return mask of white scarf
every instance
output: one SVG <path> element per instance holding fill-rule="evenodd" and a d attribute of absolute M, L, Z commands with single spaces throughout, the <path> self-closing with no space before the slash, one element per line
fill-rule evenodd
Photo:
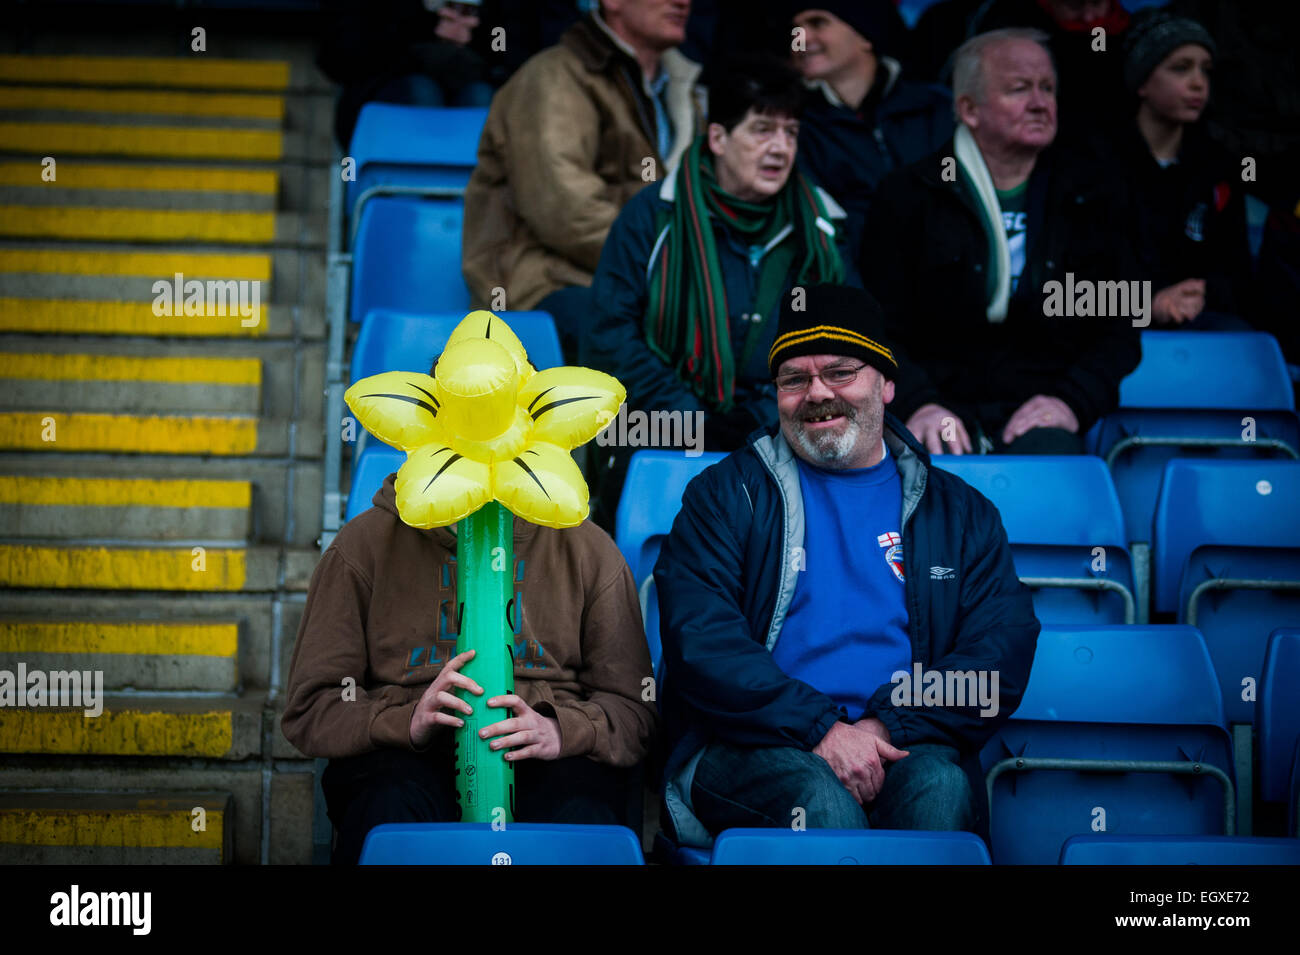
<path fill-rule="evenodd" d="M 999 323 L 1005 319 L 1010 295 L 1010 256 L 1002 215 L 995 188 L 986 164 L 970 130 L 965 124 L 958 124 L 954 138 L 956 159 L 974 186 L 982 212 L 994 242 L 990 266 L 995 277 L 994 295 L 986 310 L 986 317 L 990 322 Z"/>

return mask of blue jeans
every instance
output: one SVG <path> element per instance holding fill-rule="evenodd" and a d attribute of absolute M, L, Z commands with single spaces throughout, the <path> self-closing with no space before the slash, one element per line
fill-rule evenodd
<path fill-rule="evenodd" d="M 739 827 L 791 827 L 797 808 L 803 808 L 806 828 L 856 829 L 969 830 L 973 824 L 975 811 L 970 783 L 960 764 L 957 749 L 940 744 L 920 743 L 907 746 L 910 756 L 886 765 L 884 786 L 871 803 L 861 807 L 821 756 L 792 747 L 750 748 L 716 743 L 708 745 L 696 768 L 691 794 L 695 815 L 715 836 L 725 829 Z"/>

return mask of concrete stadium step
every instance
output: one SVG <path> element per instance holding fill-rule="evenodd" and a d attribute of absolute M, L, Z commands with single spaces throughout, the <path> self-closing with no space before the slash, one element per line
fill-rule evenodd
<path fill-rule="evenodd" d="M 236 160 L 274 162 L 289 156 L 302 156 L 304 149 L 300 138 L 287 150 L 288 141 L 293 136 L 279 130 L 248 128 L 208 128 L 185 126 L 152 126 L 111 123 L 32 122 L 4 121 L 0 124 L 0 152 L 59 157 L 66 155 L 99 155 L 161 158 Z"/>
<path fill-rule="evenodd" d="M 273 197 L 279 190 L 279 169 L 148 164 L 132 162 L 103 163 L 73 158 L 60 159 L 54 171 L 55 178 L 48 181 L 42 178 L 42 165 L 31 160 L 0 162 L 0 186 L 52 191 L 71 190 L 123 190 L 198 193 L 243 193 Z"/>
<path fill-rule="evenodd" d="M 230 415 L 141 415 L 67 411 L 50 408 L 26 411 L 0 411 L 0 450 L 20 450 L 47 453 L 70 452 L 239 456 L 282 456 L 288 454 L 293 439 L 299 453 L 311 457 L 319 456 L 324 437 L 314 428 L 299 428 L 299 421 Z"/>
<path fill-rule="evenodd" d="M 57 336 L 0 334 L 0 379 L 11 379 L 0 384 L 0 407 L 17 411 L 51 405 L 67 410 L 151 411 L 169 413 L 209 411 L 280 416 L 292 413 L 296 386 L 301 382 L 315 383 L 323 373 L 325 350 L 323 343 L 267 340 L 230 340 L 217 345 L 183 340 L 146 340 L 67 335 Z M 23 388 L 39 397 L 33 403 L 16 397 Z"/>
<path fill-rule="evenodd" d="M 314 545 L 320 521 L 323 468 L 321 460 L 264 457 L 222 457 L 202 458 L 156 455 L 59 454 L 51 455 L 11 452 L 0 454 L 0 475 L 31 479 L 133 480 L 146 477 L 152 480 L 247 482 L 253 486 L 251 516 L 253 524 L 247 539 L 257 542 L 288 542 L 292 547 L 310 548 Z M 311 427 L 320 430 L 319 418 Z M 300 431 L 309 425 L 300 420 Z M 189 538 L 200 542 L 210 538 Z"/>
<path fill-rule="evenodd" d="M 57 207 L 6 205 L 0 207 L 0 235 L 17 238 L 128 241 L 144 243 L 165 243 L 196 242 L 252 245 L 287 244 L 297 239 L 301 228 L 300 217 L 290 213 L 149 209 L 82 206 L 63 206 Z"/>
<path fill-rule="evenodd" d="M 95 86 L 162 88 L 267 90 L 274 91 L 287 89 L 291 77 L 288 61 L 208 58 L 204 53 L 191 57 L 126 57 L 104 56 L 0 55 L 0 81 L 36 84 L 70 84 Z"/>
<path fill-rule="evenodd" d="M 163 413 L 215 411 L 234 414 L 256 414 L 261 411 L 262 368 L 259 359 L 193 355 L 166 357 L 114 354 L 66 354 L 0 351 L 0 385 L 5 409 L 78 408 L 113 408 L 116 412 Z"/>
<path fill-rule="evenodd" d="M 68 86 L 44 87 L 22 86 L 0 86 L 0 111 L 60 113 L 64 112 L 193 116 L 266 120 L 283 123 L 285 115 L 284 95 L 94 89 Z"/>
<path fill-rule="evenodd" d="M 19 754 L 154 757 L 198 757 L 233 761 L 260 754 L 265 695 L 251 692 L 242 696 L 187 696 L 104 695 L 96 702 L 103 710 L 96 716 L 83 705 L 72 707 L 8 705 L 0 709 L 0 753 Z M 33 686 L 31 667 L 27 667 L 28 682 L 20 688 L 25 696 Z"/>
<path fill-rule="evenodd" d="M 280 247 L 264 253 L 167 252 L 146 252 L 57 244 L 34 248 L 0 247 L 0 301 L 8 299 L 126 303 L 141 302 L 154 303 L 179 281 L 182 289 L 190 281 L 208 282 L 259 281 L 259 301 L 264 306 L 280 302 L 295 303 L 306 297 L 313 308 L 324 308 L 325 264 L 318 252 Z"/>
<path fill-rule="evenodd" d="M 225 825 L 233 837 L 233 862 L 242 865 L 257 864 L 262 858 L 259 845 L 262 831 L 264 765 L 261 760 L 214 761 L 157 757 L 145 760 L 86 757 L 71 759 L 67 757 L 13 756 L 0 761 L 0 790 L 21 794 L 39 791 L 97 791 L 135 795 L 158 793 L 229 792 L 234 798 L 233 818 L 227 815 Z M 312 762 L 306 761 L 277 761 L 270 783 L 269 841 L 267 861 L 274 863 L 303 864 L 310 861 L 313 806 Z"/>
<path fill-rule="evenodd" d="M 96 671 L 101 673 L 105 691 L 191 691 L 233 694 L 239 689 L 239 625 L 237 621 L 183 623 L 151 621 L 30 620 L 11 618 L 0 619 L 0 669 L 16 674 L 21 661 L 29 671 Z"/>
<path fill-rule="evenodd" d="M 329 166 L 284 162 L 243 169 L 229 166 L 163 165 L 126 160 L 99 162 L 72 157 L 59 160 L 53 181 L 43 180 L 41 163 L 35 157 L 25 160 L 0 162 L 0 205 L 35 206 L 61 204 L 91 207 L 203 209 L 230 211 L 316 210 L 322 206 L 321 197 L 328 195 L 330 174 L 336 174 Z M 192 189 L 179 181 L 181 171 L 191 171 Z"/>
<path fill-rule="evenodd" d="M 0 537 L 47 539 L 128 539 L 165 541 L 184 540 L 211 540 L 246 541 L 252 535 L 252 483 L 243 481 L 187 480 L 146 478 L 95 478 L 0 474 Z"/>
<path fill-rule="evenodd" d="M 235 625 L 238 629 L 238 646 L 235 662 L 238 668 L 238 686 L 247 691 L 267 691 L 277 675 L 287 675 L 305 603 L 305 592 L 273 593 L 184 593 L 30 590 L 10 590 L 5 594 L 3 620 L 18 625 L 70 624 L 74 623 L 131 628 L 132 639 L 141 642 L 148 627 L 181 627 L 176 641 L 191 639 L 187 634 L 204 632 L 198 628 Z M 101 654 L 106 689 L 119 689 L 111 677 L 115 665 L 108 654 Z M 153 655 L 123 653 L 122 660 L 138 660 L 153 668 Z M 172 673 L 163 665 L 150 672 L 150 679 L 164 680 Z M 210 676 L 224 672 L 214 663 L 212 667 L 200 666 Z M 192 667 L 190 658 L 178 655 L 182 668 Z M 137 682 L 132 688 L 142 692 L 148 689 Z M 221 689 L 217 687 L 193 687 L 189 689 Z M 214 644 L 199 644 L 210 651 Z M 161 686 L 155 689 L 188 689 Z"/>
<path fill-rule="evenodd" d="M 198 338 L 291 338 L 297 333 L 306 338 L 322 339 L 325 331 L 323 309 L 299 309 L 294 306 L 260 304 L 260 314 L 245 318 L 238 315 L 156 315 L 150 301 L 109 301 L 66 299 L 0 298 L 0 332 L 55 335 L 64 334 Z"/>
<path fill-rule="evenodd" d="M 235 801 L 229 792 L 77 793 L 44 793 L 0 792 L 0 864 L 133 865 L 223 864 L 233 861 L 232 817 Z"/>
<path fill-rule="evenodd" d="M 220 177 L 202 177 L 196 167 L 196 181 L 206 185 L 216 185 L 227 179 L 232 188 L 191 190 L 163 186 L 171 181 L 172 176 L 157 176 L 148 171 L 138 180 L 133 178 L 131 167 L 125 164 L 98 167 L 114 175 L 91 175 L 71 177 L 70 181 L 41 182 L 30 162 L 21 183 L 0 183 L 0 206 L 41 207 L 73 206 L 86 208 L 223 212 L 254 212 L 273 213 L 278 207 L 278 173 L 271 169 L 272 188 L 266 188 L 260 183 L 251 183 L 256 188 L 237 188 L 238 182 L 219 169 Z M 66 172 L 65 164 L 58 167 L 58 173 Z M 165 168 L 150 167 L 165 172 Z"/>
<path fill-rule="evenodd" d="M 122 590 L 208 592 L 255 592 L 281 589 L 305 590 L 319 555 L 315 550 L 285 549 L 282 583 L 280 548 L 196 543 L 153 547 L 95 543 L 67 544 L 60 542 L 0 541 L 0 587 L 16 589 L 66 589 L 108 591 Z"/>
<path fill-rule="evenodd" d="M 273 255 L 263 253 L 209 253 L 118 251 L 95 248 L 68 248 L 57 246 L 34 248 L 26 244 L 20 248 L 0 248 L 0 277 L 15 274 L 43 274 L 130 277 L 171 280 L 177 272 L 194 279 L 223 279 L 271 281 Z M 0 286 L 0 291 L 10 294 L 5 286 Z"/>

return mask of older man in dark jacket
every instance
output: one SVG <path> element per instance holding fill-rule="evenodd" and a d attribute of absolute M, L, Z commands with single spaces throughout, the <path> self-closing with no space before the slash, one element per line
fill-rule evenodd
<path fill-rule="evenodd" d="M 1039 629 L 1028 589 L 1019 582 L 998 513 L 989 501 L 952 474 L 931 468 L 926 452 L 883 407 L 892 399 L 897 370 L 879 307 L 864 291 L 838 286 L 811 286 L 802 312 L 785 305 L 769 362 L 779 393 L 780 427 L 774 433 L 754 432 L 744 447 L 692 480 L 655 568 L 665 665 L 660 699 L 672 749 L 666 771 L 665 811 L 673 834 L 686 845 L 704 845 L 722 829 L 738 826 L 983 830 L 987 813 L 978 762 L 979 749 L 1016 708 L 1027 683 Z"/>
<path fill-rule="evenodd" d="M 1105 167 L 1051 147 L 1056 134 L 1055 71 L 1039 31 L 1011 29 L 974 37 L 955 53 L 954 94 L 961 122 L 951 143 L 937 154 L 892 174 L 881 184 L 868 221 L 861 262 L 864 285 L 883 305 L 902 368 L 895 412 L 931 452 L 1079 453 L 1090 425 L 1117 406 L 1119 381 L 1136 367 L 1141 354 L 1137 328 L 1150 323 L 1150 281 L 1144 282 L 1131 242 L 1132 215 L 1123 182 Z"/>

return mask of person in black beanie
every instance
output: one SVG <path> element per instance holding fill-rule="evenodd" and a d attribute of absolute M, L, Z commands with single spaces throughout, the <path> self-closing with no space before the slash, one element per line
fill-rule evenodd
<path fill-rule="evenodd" d="M 1137 247 L 1153 280 L 1152 320 L 1156 327 L 1206 330 L 1249 330 L 1250 257 L 1240 159 L 1209 138 L 1201 121 L 1211 92 L 1211 70 L 1216 52 L 1215 42 L 1200 23 L 1159 10 L 1136 14 L 1126 35 L 1124 71 L 1125 86 L 1135 98 L 1132 118 L 1115 141 L 1115 158 L 1142 202 L 1136 205 Z"/>
<path fill-rule="evenodd" d="M 819 3 L 797 0 L 791 4 L 785 32 L 792 48 L 792 60 L 811 90 L 801 129 L 800 166 L 846 208 L 852 250 L 858 247 L 872 195 L 881 179 L 893 169 L 921 159 L 941 147 L 951 135 L 954 127 L 950 93 L 942 87 L 912 82 L 903 78 L 904 68 L 890 52 L 901 44 L 902 22 L 892 0 L 835 0 Z"/>
<path fill-rule="evenodd" d="M 986 812 L 978 752 L 1015 708 L 1026 685 L 1039 629 L 1028 590 L 1018 580 L 998 513 L 992 504 L 951 473 L 932 467 L 925 449 L 884 407 L 892 400 L 898 369 L 880 305 L 865 291 L 840 285 L 812 284 L 787 295 L 767 360 L 777 389 L 779 427 L 751 434 L 744 446 L 691 481 L 655 568 L 665 666 L 660 702 L 672 750 L 665 771 L 665 829 L 681 845 L 704 846 L 723 829 L 746 826 L 789 827 L 794 816 L 809 828 L 870 828 L 984 831 Z M 952 700 L 921 708 L 901 686 L 920 670 L 997 673 L 996 703 L 981 708 Z"/>

